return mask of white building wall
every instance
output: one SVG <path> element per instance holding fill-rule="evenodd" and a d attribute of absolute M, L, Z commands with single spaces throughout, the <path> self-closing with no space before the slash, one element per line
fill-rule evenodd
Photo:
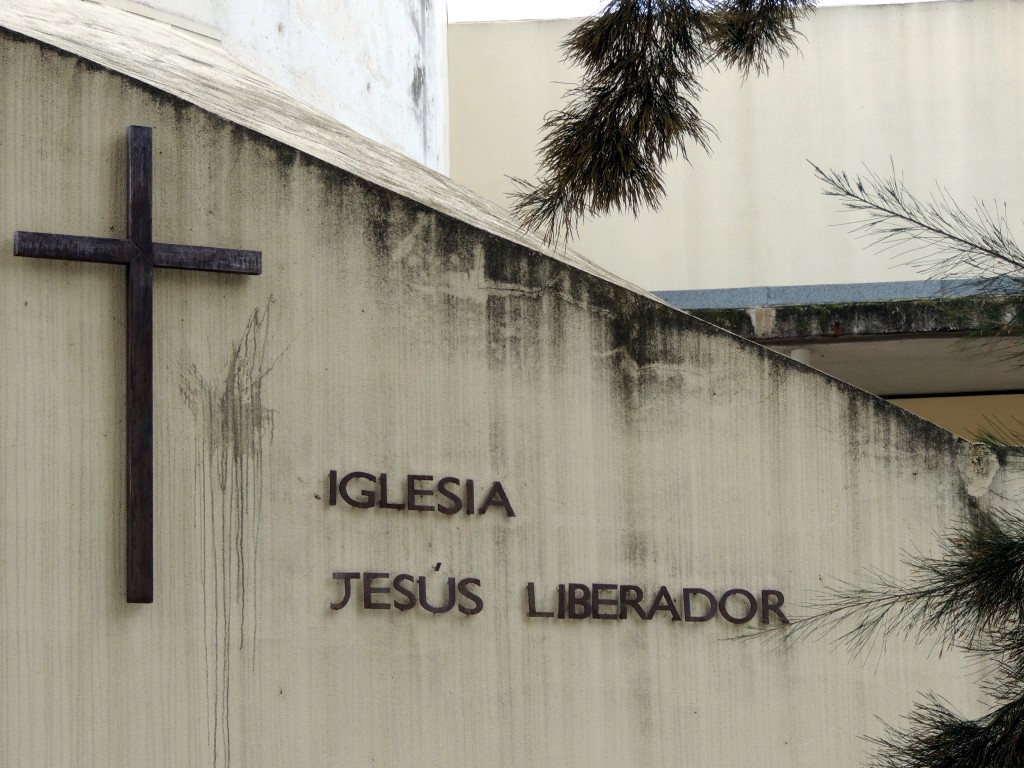
<path fill-rule="evenodd" d="M 344 0 L 264 0 L 256 4 L 248 0 L 100 0 L 106 4 L 157 16 L 218 38 L 226 51 L 241 63 L 371 139 L 384 144 L 442 173 L 448 173 L 447 90 L 447 15 L 444 0 Z"/>

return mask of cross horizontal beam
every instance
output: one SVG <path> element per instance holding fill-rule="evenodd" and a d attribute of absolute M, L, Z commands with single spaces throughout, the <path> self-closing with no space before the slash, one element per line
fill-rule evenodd
<path fill-rule="evenodd" d="M 17 231 L 14 238 L 14 255 L 59 260 L 67 260 L 127 265 L 138 251 L 135 245 L 127 240 L 21 231 Z"/>
<path fill-rule="evenodd" d="M 139 250 L 130 240 L 20 231 L 15 233 L 14 251 L 15 255 L 51 259 L 128 265 Z M 262 267 L 261 252 L 256 251 L 160 243 L 152 243 L 152 260 L 155 267 L 253 275 L 261 275 Z"/>

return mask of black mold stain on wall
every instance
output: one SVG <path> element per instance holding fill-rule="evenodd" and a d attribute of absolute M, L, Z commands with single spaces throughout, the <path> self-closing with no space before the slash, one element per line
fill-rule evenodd
<path fill-rule="evenodd" d="M 256 605 L 260 528 L 263 511 L 263 452 L 273 435 L 273 411 L 262 402 L 262 384 L 276 362 L 268 357 L 270 302 L 262 309 L 253 309 L 242 337 L 235 346 L 220 377 L 207 381 L 193 365 L 182 375 L 179 387 L 196 421 L 194 526 L 202 540 L 201 577 L 204 606 L 209 730 L 215 766 L 231 766 L 231 735 L 233 726 L 239 725 L 244 714 L 233 710 L 232 683 L 255 666 L 258 617 Z"/>

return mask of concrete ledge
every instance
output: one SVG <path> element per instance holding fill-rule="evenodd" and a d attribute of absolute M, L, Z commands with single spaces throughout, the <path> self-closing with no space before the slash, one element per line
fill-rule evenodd
<path fill-rule="evenodd" d="M 747 338 L 761 340 L 801 339 L 904 335 L 989 333 L 993 335 L 1006 334 L 1008 326 L 1019 326 L 1024 318 L 1024 297 L 972 297 L 924 300 L 809 304 L 736 309 L 707 309 L 689 310 L 694 316 Z"/>

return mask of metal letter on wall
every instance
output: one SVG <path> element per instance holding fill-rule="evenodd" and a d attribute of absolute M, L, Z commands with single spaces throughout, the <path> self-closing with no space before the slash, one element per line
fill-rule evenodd
<path fill-rule="evenodd" d="M 152 238 L 152 128 L 131 125 L 128 130 L 128 233 L 125 239 L 114 239 L 17 231 L 14 237 L 14 255 L 21 256 L 118 264 L 127 267 L 127 589 L 127 601 L 134 603 L 151 603 L 153 599 L 153 484 L 152 403 L 152 268 L 157 267 L 259 275 L 262 270 L 261 252 L 157 243 Z"/>

